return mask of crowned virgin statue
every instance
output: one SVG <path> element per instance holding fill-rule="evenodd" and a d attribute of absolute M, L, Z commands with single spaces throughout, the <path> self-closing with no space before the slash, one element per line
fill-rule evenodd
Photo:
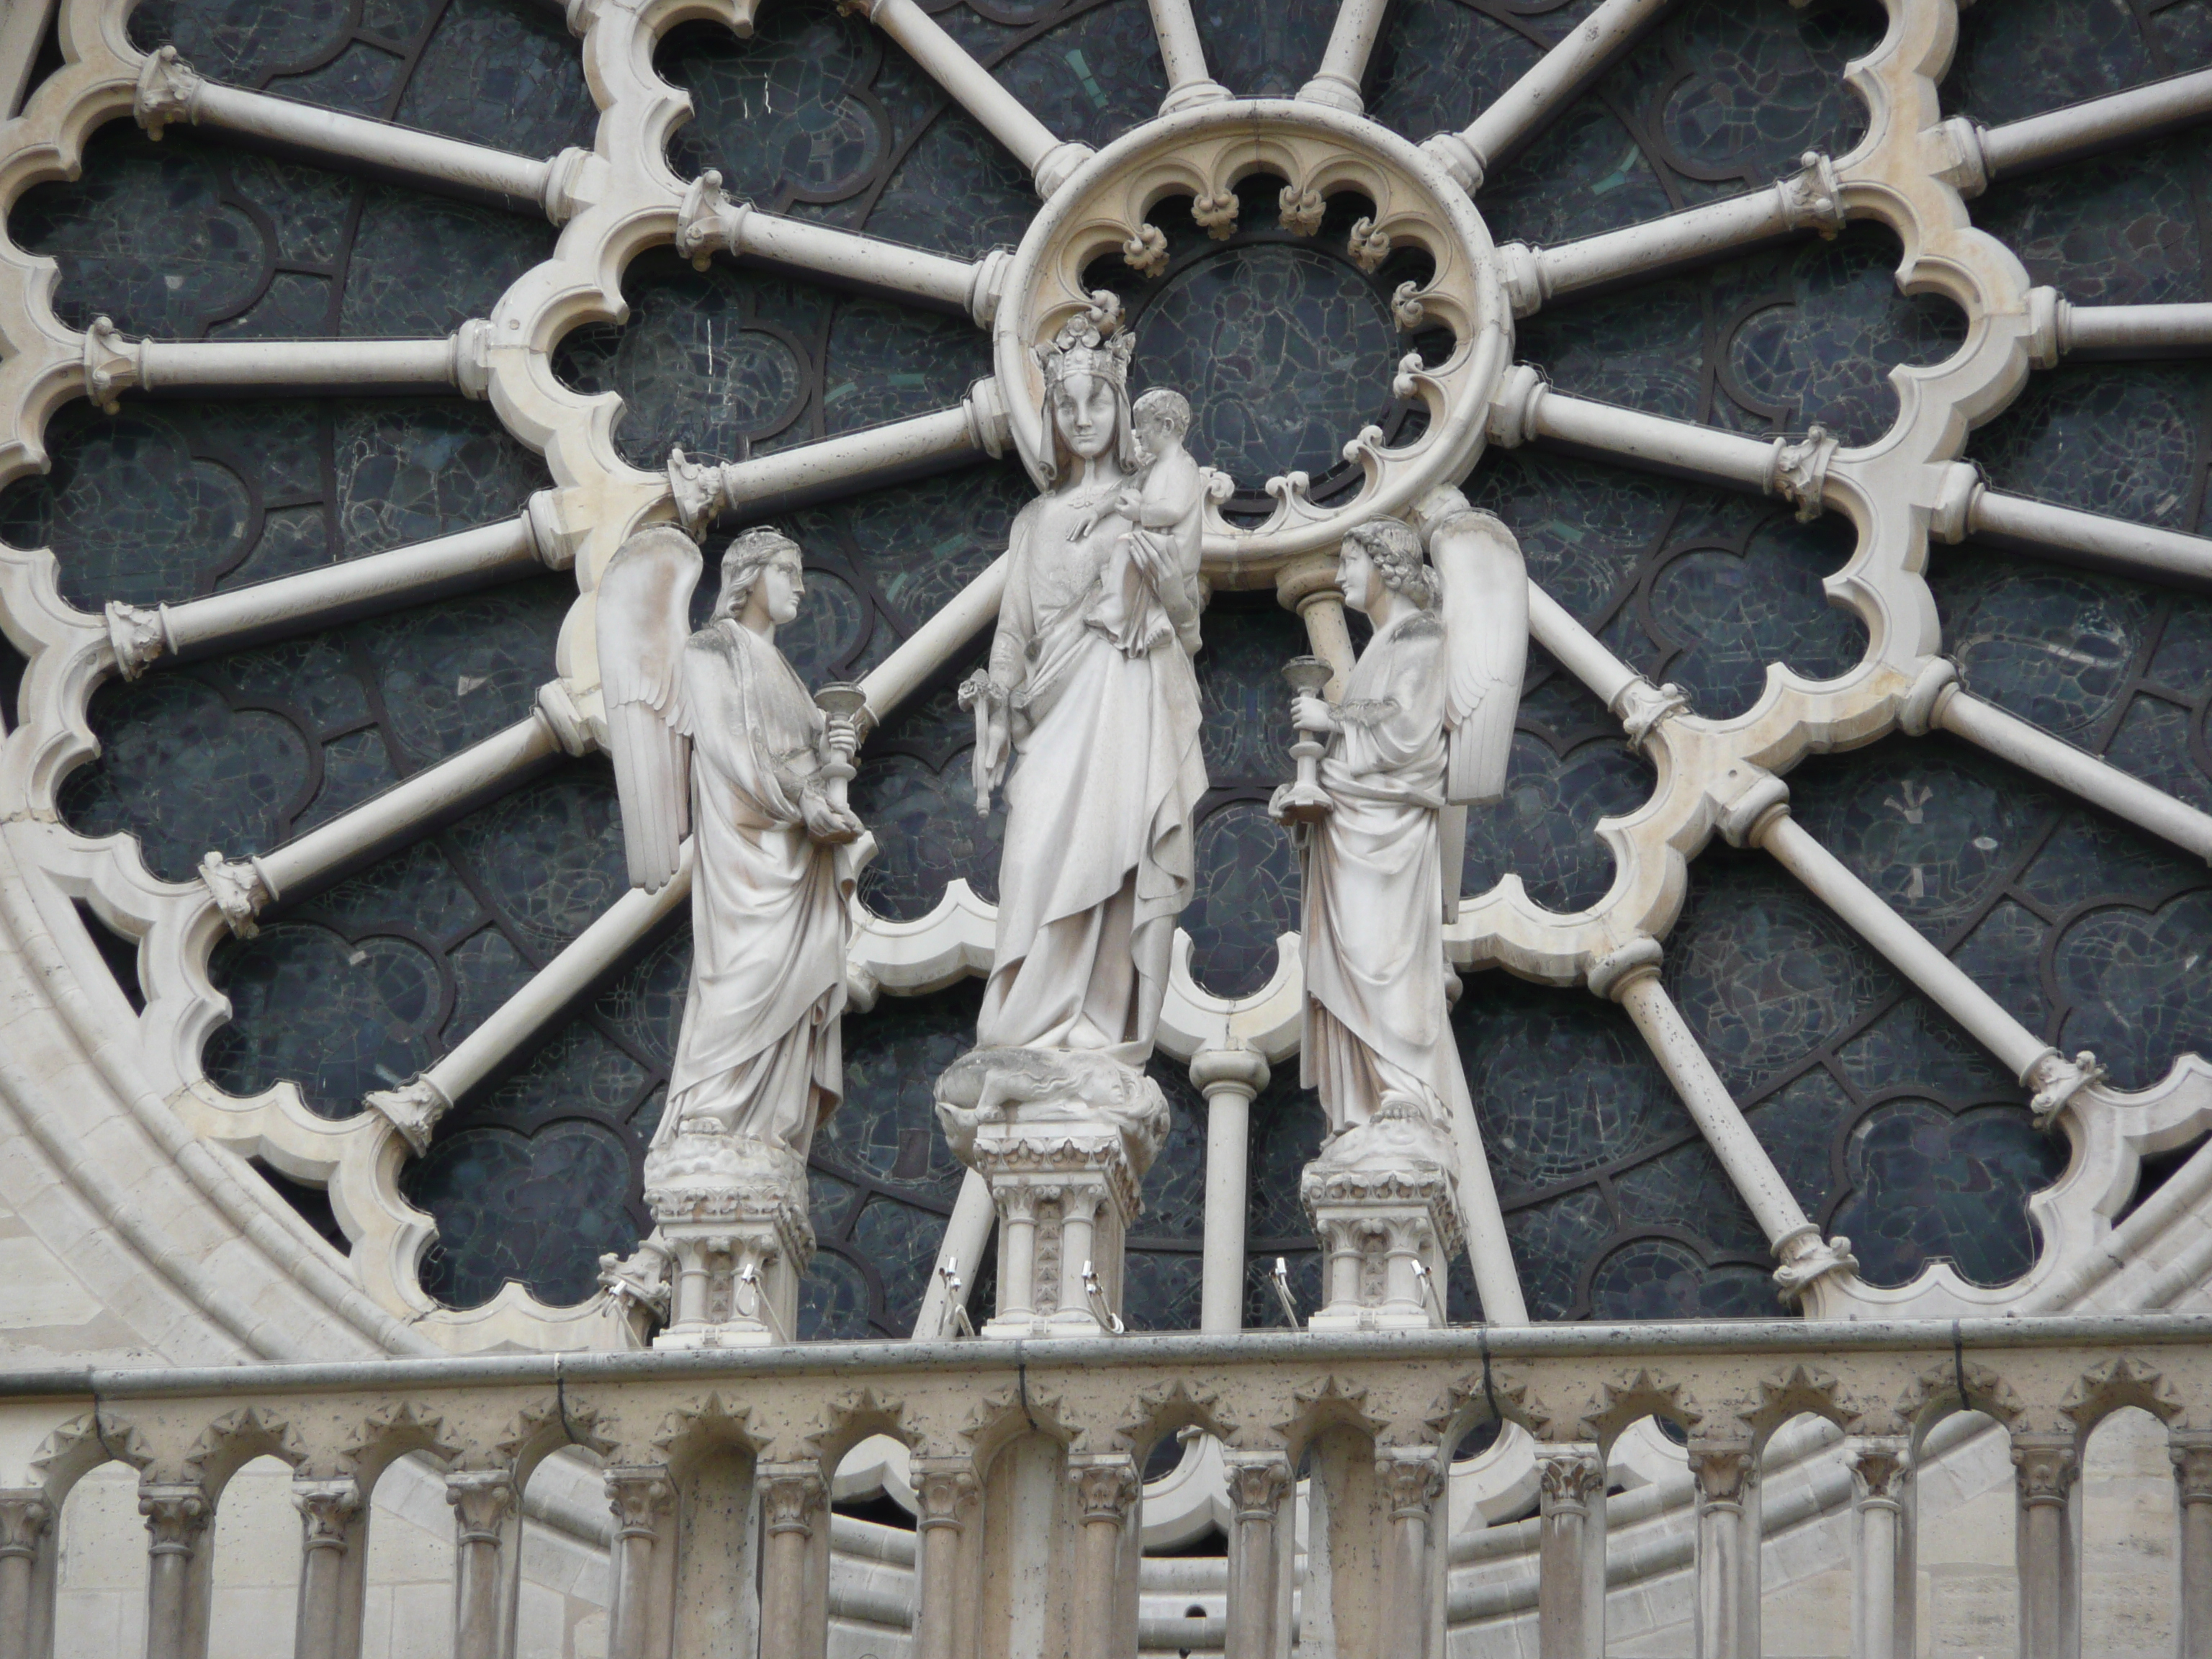
<path fill-rule="evenodd" d="M 1193 814 L 1208 784 L 1200 750 L 1200 706 L 1191 659 L 1197 647 L 1204 477 L 1181 447 L 1189 408 L 1176 393 L 1146 393 L 1134 422 L 1127 385 L 1133 337 L 1119 330 L 1120 301 L 1103 293 L 1040 351 L 1051 445 L 1047 490 L 1022 511 L 1011 529 L 1007 582 L 987 670 L 962 688 L 978 724 L 974 769 L 979 811 L 1004 776 L 1006 813 L 994 962 L 977 1026 L 980 1047 L 1091 1051 L 1139 1067 L 1149 1058 L 1167 981 L 1173 929 L 1194 886 Z"/>

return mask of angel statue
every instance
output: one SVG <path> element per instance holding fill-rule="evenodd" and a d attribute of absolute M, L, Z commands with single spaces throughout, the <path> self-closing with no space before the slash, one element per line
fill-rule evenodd
<path fill-rule="evenodd" d="M 1462 850 L 1440 845 L 1440 823 L 1449 807 L 1496 799 L 1503 791 L 1526 649 L 1526 587 L 1519 548 L 1504 526 L 1452 493 L 1422 503 L 1437 559 L 1431 566 L 1414 531 L 1395 519 L 1375 520 L 1347 532 L 1340 552 L 1339 580 L 1346 605 L 1370 618 L 1374 633 L 1346 677 L 1340 702 L 1304 690 L 1292 702 L 1295 726 L 1327 740 L 1318 769 L 1321 810 L 1297 812 L 1286 784 L 1270 805 L 1279 820 L 1295 817 L 1304 873 L 1302 1085 L 1317 1090 L 1331 1135 L 1313 1172 L 1407 1153 L 1431 1164 L 1474 1244 L 1478 1282 L 1492 1319 L 1521 1305 L 1498 1209 L 1448 1014 L 1444 876 L 1456 887 Z M 1483 1270 L 1487 1253 L 1504 1274 Z"/>
<path fill-rule="evenodd" d="M 635 533 L 617 552 L 598 588 L 596 641 L 631 884 L 654 893 L 691 866 L 692 970 L 665 1107 L 645 1163 L 646 1195 L 679 1268 L 675 1331 L 761 1316 L 746 1307 L 747 1287 L 794 1279 L 812 1249 L 805 1218 L 805 1160 L 816 1128 L 842 1097 L 840 1018 L 845 1005 L 850 895 L 873 844 L 841 797 L 860 736 L 852 716 L 824 714 L 775 643 L 776 629 L 795 618 L 805 592 L 799 546 L 772 529 L 748 529 L 724 553 L 718 597 L 706 626 L 692 632 L 689 611 L 703 561 L 687 534 L 665 526 Z M 719 1217 L 722 1267 L 696 1274 L 697 1307 L 686 1308 L 683 1221 Z M 750 1214 L 764 1228 L 749 1244 L 730 1224 Z"/>

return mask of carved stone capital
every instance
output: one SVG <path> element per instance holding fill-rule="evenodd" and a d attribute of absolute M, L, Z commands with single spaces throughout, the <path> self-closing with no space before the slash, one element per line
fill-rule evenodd
<path fill-rule="evenodd" d="M 676 252 L 701 270 L 707 270 L 716 249 L 738 253 L 743 224 L 751 210 L 750 202 L 727 195 L 720 171 L 710 169 L 702 173 L 688 188 L 679 209 L 675 242 Z"/>
<path fill-rule="evenodd" d="M 419 1075 L 397 1089 L 369 1091 L 364 1097 L 365 1107 L 383 1115 L 400 1133 L 418 1157 L 427 1152 L 436 1124 L 453 1109 L 453 1103 L 430 1075 Z"/>
<path fill-rule="evenodd" d="M 1202 1048 L 1190 1062 L 1189 1073 L 1193 1084 L 1210 1102 L 1218 1091 L 1239 1093 L 1251 1099 L 1267 1088 L 1272 1076 L 1267 1060 L 1256 1051 L 1244 1047 Z"/>
<path fill-rule="evenodd" d="M 453 385 L 465 398 L 480 401 L 488 396 L 490 380 L 492 328 L 489 320 L 479 318 L 465 320 L 451 337 L 451 358 Z"/>
<path fill-rule="evenodd" d="M 362 1506 L 362 1496 L 357 1482 L 348 1477 L 332 1480 L 319 1479 L 295 1480 L 292 1490 L 293 1502 L 303 1520 L 303 1548 L 307 1551 L 346 1548 L 349 1531 Z"/>
<path fill-rule="evenodd" d="M 1640 676 L 1622 689 L 1613 700 L 1612 711 L 1623 725 L 1626 744 L 1632 751 L 1641 753 L 1652 732 L 1665 720 L 1675 714 L 1689 711 L 1690 697 L 1680 685 L 1671 682 L 1656 686 Z"/>
<path fill-rule="evenodd" d="M 1643 979 L 1657 975 L 1663 959 L 1663 948 L 1656 939 L 1640 938 L 1630 941 L 1590 963 L 1585 975 L 1591 993 L 1612 1001 L 1620 1001 L 1632 985 Z"/>
<path fill-rule="evenodd" d="M 1427 1517 L 1443 1487 L 1445 1468 L 1440 1457 L 1431 1448 L 1399 1449 L 1378 1452 L 1376 1462 L 1376 1479 L 1394 1520 Z"/>
<path fill-rule="evenodd" d="M 274 898 L 257 860 L 225 860 L 219 851 L 210 849 L 204 856 L 198 872 L 233 934 L 244 940 L 258 935 L 258 915 Z"/>
<path fill-rule="evenodd" d="M 477 1543 L 499 1544 L 504 1524 L 518 1498 L 511 1478 L 506 1470 L 453 1470 L 446 1476 L 446 1498 L 456 1512 L 458 1542 L 463 1546 Z"/>
<path fill-rule="evenodd" d="M 1740 1508 L 1756 1469 L 1756 1461 L 1747 1443 L 1708 1443 L 1692 1439 L 1688 1449 L 1688 1462 L 1696 1483 L 1700 1513 L 1710 1510 Z"/>
<path fill-rule="evenodd" d="M 2011 1455 L 2014 1466 L 2018 1501 L 2024 1509 L 2063 1504 L 2079 1471 L 2073 1436 L 2016 1432 L 2012 1436 Z"/>
<path fill-rule="evenodd" d="M 1909 736 L 1923 736 L 1937 727 L 1945 704 L 1961 689 L 1960 675 L 1956 664 L 1949 658 L 1934 657 L 1923 666 L 1905 696 L 1899 711 L 1899 728 Z"/>
<path fill-rule="evenodd" d="M 143 383 L 143 343 L 127 339 L 107 316 L 94 318 L 84 332 L 82 363 L 86 395 L 94 404 L 110 415 L 118 411 L 120 393 Z"/>
<path fill-rule="evenodd" d="M 1095 1461 L 1072 1463 L 1068 1472 L 1085 1523 L 1125 1525 L 1141 1488 L 1140 1477 L 1131 1458 L 1116 1455 Z"/>
<path fill-rule="evenodd" d="M 1448 132 L 1434 135 L 1421 143 L 1419 148 L 1444 170 L 1462 190 L 1470 195 L 1480 190 L 1486 175 L 1486 162 L 1459 133 Z"/>
<path fill-rule="evenodd" d="M 674 1510 L 675 1493 L 666 1467 L 662 1465 L 618 1465 L 609 1468 L 603 1477 L 618 1540 L 635 1538 L 658 1539 Z"/>
<path fill-rule="evenodd" d="M 1256 1456 L 1231 1454 L 1225 1461 L 1227 1484 L 1235 1518 L 1240 1523 L 1263 1521 L 1273 1522 L 1279 1518 L 1282 1503 L 1292 1486 L 1293 1476 L 1287 1457 L 1279 1453 Z"/>
<path fill-rule="evenodd" d="M 163 617 L 160 609 L 148 609 L 118 601 L 108 601 L 105 608 L 108 635 L 119 672 L 125 680 L 134 680 L 170 648 Z"/>
<path fill-rule="evenodd" d="M 1719 811 L 1716 826 L 1729 846 L 1740 848 L 1759 847 L 1771 823 L 1790 811 L 1790 790 L 1785 781 L 1760 768 L 1744 763 L 1729 767 L 1715 790 Z"/>
<path fill-rule="evenodd" d="M 2212 1504 L 2212 1433 L 2184 1431 L 2170 1433 L 2168 1450 L 2176 1480 L 2179 1502 L 2184 1506 Z"/>
<path fill-rule="evenodd" d="M 1861 1508 L 1881 1507 L 1900 1510 L 1910 1466 L 1905 1439 L 1899 1437 L 1869 1437 L 1859 1439 L 1849 1450 L 1847 1459 L 1853 1478 L 1856 1504 Z"/>
<path fill-rule="evenodd" d="M 1776 1249 L 1783 1259 L 1772 1275 L 1784 1303 L 1796 1303 L 1817 1279 L 1828 1273 L 1851 1274 L 1857 1271 L 1858 1261 L 1850 1252 L 1849 1237 L 1840 1235 L 1823 1242 L 1816 1230 L 1809 1226 L 1779 1241 Z"/>
<path fill-rule="evenodd" d="M 1785 221 L 1792 229 L 1814 228 L 1823 238 L 1832 238 L 1845 226 L 1846 216 L 1839 179 L 1831 159 L 1815 150 L 1802 154 L 1799 170 L 1778 181 L 1776 186 Z"/>
<path fill-rule="evenodd" d="M 214 1510 L 202 1487 L 193 1483 L 142 1483 L 139 1492 L 139 1508 L 151 1540 L 149 1553 L 155 1555 L 174 1554 L 190 1558 L 212 1521 Z"/>
<path fill-rule="evenodd" d="M 2106 1067 L 2098 1062 L 2094 1053 L 2083 1049 L 2069 1060 L 2055 1051 L 2047 1051 L 2031 1064 L 2020 1081 L 2033 1092 L 2030 1106 L 2037 1129 L 2049 1129 L 2061 1112 L 2082 1091 L 2095 1087 L 2108 1074 Z"/>
<path fill-rule="evenodd" d="M 197 122 L 196 99 L 204 83 L 202 76 L 180 57 L 173 45 L 162 46 L 149 57 L 142 69 L 134 95 L 133 115 L 151 139 L 158 141 L 166 125 Z"/>
<path fill-rule="evenodd" d="M 1593 1451 L 1582 1447 L 1559 1448 L 1540 1447 L 1536 1455 L 1540 1511 L 1544 1516 L 1563 1511 L 1587 1514 L 1590 1500 L 1604 1496 L 1607 1472 L 1604 1461 Z"/>
<path fill-rule="evenodd" d="M 813 1466 L 787 1466 L 763 1465 L 756 1476 L 764 1528 L 769 1534 L 794 1534 L 810 1536 L 826 1502 L 827 1490 L 818 1469 Z"/>
<path fill-rule="evenodd" d="M 672 447 L 665 471 L 672 498 L 679 526 L 696 540 L 702 539 L 713 520 L 728 500 L 722 465 L 714 462 L 696 463 L 689 459 L 681 447 Z"/>
<path fill-rule="evenodd" d="M 950 1528 L 957 1530 L 963 1526 L 980 1491 L 980 1483 L 968 1460 L 916 1460 L 913 1467 L 914 1488 L 917 1508 L 919 1530 Z"/>
<path fill-rule="evenodd" d="M 1775 440 L 1769 483 L 1770 491 L 1791 501 L 1796 507 L 1798 522 L 1809 522 L 1819 518 L 1824 511 L 1825 479 L 1840 441 L 1818 423 L 1811 426 L 1803 440 Z"/>
<path fill-rule="evenodd" d="M 35 1557 L 55 1518 L 54 1509 L 43 1488 L 0 1489 L 0 1557 Z"/>
<path fill-rule="evenodd" d="M 1034 186 L 1041 199 L 1049 200 L 1078 170 L 1097 153 L 1090 145 L 1065 140 L 1045 153 L 1036 164 L 1033 177 Z"/>

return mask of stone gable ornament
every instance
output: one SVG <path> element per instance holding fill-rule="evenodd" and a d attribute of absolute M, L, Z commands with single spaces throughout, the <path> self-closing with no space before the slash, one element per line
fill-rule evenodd
<path fill-rule="evenodd" d="M 602 1266 L 630 1300 L 650 1302 L 655 1279 L 669 1278 L 670 1322 L 655 1346 L 723 1346 L 792 1340 L 798 1282 L 814 1251 L 806 1206 L 806 1157 L 817 1127 L 842 1097 L 841 1035 L 852 892 L 874 844 L 843 799 L 859 734 L 850 687 L 829 687 L 812 696 L 775 644 L 775 629 L 793 620 L 805 593 L 799 546 L 772 529 L 747 530 L 727 548 L 711 620 L 695 633 L 688 622 L 702 556 L 685 533 L 666 526 L 638 532 L 617 552 L 598 588 L 597 648 L 631 882 L 651 893 L 690 868 L 693 963 L 665 1104 L 644 1165 L 645 1197 L 659 1226 L 629 1262 Z"/>
<path fill-rule="evenodd" d="M 988 1179 L 1000 1218 L 1000 1306 L 988 1334 L 1084 1334 L 1119 1328 L 1121 1237 L 1138 1209 L 1137 1188 L 1166 1133 L 1169 1113 L 1157 1085 L 1144 1075 L 1168 981 L 1172 933 L 1194 886 L 1193 814 L 1208 784 L 1200 750 L 1200 706 L 1191 659 L 1199 646 L 1199 566 L 1210 476 L 1183 449 L 1191 410 L 1181 395 L 1154 390 L 1132 404 L 1127 387 L 1133 338 L 1121 328 L 1121 301 L 1102 291 L 1037 351 L 1051 439 L 1046 489 L 1017 517 L 1010 536 L 1008 579 L 987 668 L 961 687 L 976 724 L 973 778 L 980 811 L 1004 781 L 1006 813 L 994 959 L 978 1022 L 977 1047 L 939 1081 L 939 1113 L 956 1152 Z"/>
<path fill-rule="evenodd" d="M 1318 760 L 1302 761 L 1300 779 L 1277 790 L 1270 811 L 1291 830 L 1303 864 L 1304 996 L 1301 1034 L 1301 1085 L 1318 1091 L 1330 1133 L 1301 1181 L 1301 1194 L 1325 1251 L 1324 1305 L 1309 1322 L 1314 1328 L 1386 1328 L 1444 1324 L 1443 1273 L 1465 1233 L 1490 1316 L 1500 1315 L 1492 1292 L 1515 1283 L 1503 1225 L 1448 1015 L 1445 877 L 1456 887 L 1464 816 L 1449 839 L 1441 827 L 1449 811 L 1502 795 L 1526 654 L 1526 579 L 1517 544 L 1501 522 L 1470 509 L 1454 490 L 1424 501 L 1432 563 L 1415 531 L 1393 518 L 1369 521 L 1346 533 L 1338 574 L 1346 605 L 1371 618 L 1375 631 L 1331 704 L 1310 673 L 1294 680 L 1293 720 L 1304 747 L 1325 738 Z"/>

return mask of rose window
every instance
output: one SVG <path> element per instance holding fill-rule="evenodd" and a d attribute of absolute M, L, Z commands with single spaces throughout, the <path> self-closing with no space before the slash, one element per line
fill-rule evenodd
<path fill-rule="evenodd" d="M 874 716 L 851 798 L 880 842 L 852 957 L 844 1103 L 816 1139 L 802 1336 L 935 1334 L 963 1182 L 932 1111 L 932 1081 L 972 1043 L 1002 820 L 974 811 L 959 684 L 987 644 L 994 562 L 1038 476 L 1037 344 L 1103 289 L 1136 333 L 1134 381 L 1190 398 L 1193 453 L 1231 480 L 1207 517 L 1200 866 L 1153 1068 L 1175 1113 L 1130 1248 L 1127 1312 L 1139 1330 L 1268 1326 L 1318 1299 L 1318 1252 L 1296 1193 L 1323 1123 L 1297 1079 L 1298 871 L 1264 804 L 1291 769 L 1284 662 L 1361 639 L 1330 582 L 1344 532 L 1452 487 L 1513 527 L 1528 561 L 1532 642 L 1505 799 L 1468 815 L 1455 919 L 1455 1035 L 1504 1210 L 1522 1308 L 1482 1307 L 1463 1259 L 1449 1286 L 1455 1320 L 1832 1314 L 2068 1306 L 2095 1251 L 2164 1224 L 2145 1201 L 2212 1130 L 2203 955 L 2212 935 L 2212 610 L 2204 145 L 2212 39 L 2195 0 L 1790 5 L 1780 0 L 1200 3 L 724 0 L 684 10 L 623 1 L 377 0 L 345 7 L 65 0 L 22 118 L 0 133 L 0 612 L 10 854 L 178 1134 L 251 1166 L 244 1191 L 374 1310 L 454 1350 L 603 1343 L 599 1268 L 648 1227 L 639 1169 L 663 1103 L 690 952 L 682 893 L 628 888 L 592 637 L 595 586 L 629 533 L 674 520 L 707 540 L 773 522 L 805 548 L 808 603 L 779 641 L 808 681 L 859 680 Z"/>

